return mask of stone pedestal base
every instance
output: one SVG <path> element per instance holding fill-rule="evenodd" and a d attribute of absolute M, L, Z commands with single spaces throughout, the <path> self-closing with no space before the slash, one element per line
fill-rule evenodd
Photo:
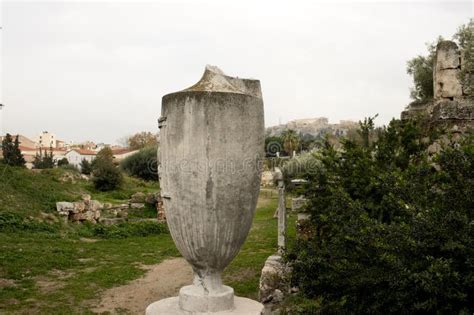
<path fill-rule="evenodd" d="M 194 312 L 208 312 L 213 313 L 225 310 L 232 309 L 234 302 L 234 290 L 228 286 L 222 285 L 218 292 L 209 292 L 206 294 L 203 287 L 194 285 L 190 285 L 181 288 L 179 294 L 179 305 L 182 310 Z"/>
<path fill-rule="evenodd" d="M 250 299 L 234 296 L 234 308 L 230 310 L 215 312 L 191 312 L 182 310 L 179 305 L 179 297 L 174 297 L 161 300 L 153 303 L 148 306 L 146 310 L 146 315 L 258 315 L 262 314 L 264 307 L 262 304 Z"/>

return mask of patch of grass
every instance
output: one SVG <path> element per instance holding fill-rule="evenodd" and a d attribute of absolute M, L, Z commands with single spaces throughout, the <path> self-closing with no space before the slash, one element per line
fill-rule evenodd
<path fill-rule="evenodd" d="M 86 226 L 83 226 L 80 230 L 80 234 L 84 236 L 92 237 L 96 237 L 108 239 L 117 239 L 131 237 L 144 237 L 154 235 L 167 234 L 168 232 L 167 225 L 162 223 L 158 223 L 154 221 L 139 221 L 137 222 L 126 222 L 115 225 L 94 225 L 90 224 Z"/>
<path fill-rule="evenodd" d="M 129 219 L 140 218 L 156 218 L 157 216 L 157 210 L 155 206 L 149 204 L 145 204 L 145 207 L 141 209 L 129 209 L 128 213 L 128 217 Z"/>
<path fill-rule="evenodd" d="M 119 188 L 112 191 L 100 191 L 94 188 L 93 182 L 83 181 L 79 184 L 81 188 L 92 196 L 92 198 L 98 200 L 102 202 L 109 202 L 114 204 L 121 203 L 130 198 L 133 194 L 137 192 L 150 193 L 154 193 L 159 191 L 159 183 L 152 181 L 146 181 L 124 175 L 124 179 L 122 184 Z"/>
<path fill-rule="evenodd" d="M 116 204 L 126 202 L 135 192 L 141 192 L 146 193 L 159 191 L 159 183 L 150 181 L 149 182 L 134 178 L 124 175 L 124 181 L 120 188 L 116 190 L 107 192 L 102 192 L 95 189 L 92 182 L 77 178 L 72 181 L 62 181 L 61 178 L 68 174 L 74 174 L 77 176 L 78 172 L 73 170 L 59 168 L 40 170 L 29 170 L 25 168 L 13 167 L 7 165 L 0 162 L 0 212 L 13 212 L 29 216 L 36 216 L 41 212 L 55 212 L 56 201 L 75 201 L 80 200 L 82 194 L 90 194 L 92 198 L 101 202 L 108 202 Z"/>
<path fill-rule="evenodd" d="M 123 284 L 141 276 L 145 271 L 138 266 L 142 264 L 155 264 L 166 258 L 179 255 L 169 234 L 164 234 L 153 236 L 97 240 L 92 242 L 66 235 L 55 233 L 18 233 L 0 233 L 0 277 L 14 280 L 16 285 L 3 288 L 0 295 L 0 313 L 7 312 L 22 312 L 34 309 L 37 313 L 47 314 L 70 313 L 82 313 L 88 308 L 87 301 L 96 298 L 100 290 Z M 71 275 L 67 279 L 60 280 L 63 284 L 62 289 L 49 292 L 42 292 L 36 284 L 36 277 L 41 276 L 55 282 L 54 271 L 63 271 Z"/>
<path fill-rule="evenodd" d="M 23 168 L 13 167 L 0 163 L 0 212 L 5 211 L 14 212 L 26 215 L 36 215 L 41 211 L 46 212 L 50 212 L 54 210 L 56 201 L 72 201 L 77 200 L 84 191 L 75 184 L 68 182 L 62 182 L 58 179 L 66 172 L 72 172 L 62 169 L 57 169 L 38 171 L 34 171 Z"/>
<path fill-rule="evenodd" d="M 180 256 L 170 236 L 153 222 L 130 222 L 122 225 L 106 227 L 97 225 L 59 225 L 51 231 L 24 228 L 23 221 L 18 222 L 18 217 L 7 218 L 4 220 L 20 228 L 0 231 L 0 278 L 15 281 L 13 285 L 0 288 L 0 313 L 27 313 L 31 312 L 43 314 L 92 314 L 90 310 L 96 302 L 102 290 L 112 287 L 122 285 L 143 275 L 145 271 L 139 266 L 159 263 L 166 258 Z M 277 220 L 272 217 L 277 204 L 277 193 L 262 191 L 252 228 L 246 241 L 238 255 L 224 273 L 224 282 L 234 288 L 237 295 L 256 299 L 258 295 L 258 286 L 261 270 L 267 257 L 276 252 L 277 246 Z M 39 285 L 39 279 L 54 283 L 53 290 L 46 290 Z"/>

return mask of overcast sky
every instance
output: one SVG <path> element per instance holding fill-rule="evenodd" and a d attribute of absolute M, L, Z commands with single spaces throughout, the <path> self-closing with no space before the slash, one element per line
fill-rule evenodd
<path fill-rule="evenodd" d="M 314 1 L 222 1 L 168 1 L 138 2 L 32 2 L 2 1 L 2 36 L 1 101 L 7 106 L 3 109 L 2 128 L 4 132 L 19 133 L 33 137 L 43 130 L 54 132 L 60 138 L 67 141 L 91 140 L 112 143 L 125 136 L 143 130 L 156 132 L 162 95 L 188 87 L 199 80 L 206 64 L 216 65 L 229 75 L 261 79 L 265 106 L 265 124 L 269 126 L 295 119 L 325 116 L 332 122 L 347 119 L 357 120 L 379 113 L 378 124 L 383 124 L 396 117 L 408 102 L 411 79 L 406 73 L 406 60 L 426 52 L 425 43 L 433 40 L 439 35 L 450 38 L 459 25 L 467 23 L 473 12 L 472 2 L 416 3 L 354 3 L 350 2 L 320 3 Z"/>

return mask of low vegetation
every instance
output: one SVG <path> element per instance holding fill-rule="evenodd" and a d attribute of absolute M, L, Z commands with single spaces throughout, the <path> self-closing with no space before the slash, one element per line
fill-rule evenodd
<path fill-rule="evenodd" d="M 103 290 L 122 285 L 143 275 L 147 270 L 142 266 L 156 264 L 165 259 L 180 256 L 165 225 L 148 220 L 135 222 L 135 218 L 156 216 L 156 210 L 147 207 L 130 213 L 128 222 L 107 226 L 96 224 L 65 224 L 59 221 L 51 222 L 42 218 L 42 213 L 55 214 L 55 201 L 77 201 L 83 193 L 91 194 L 92 198 L 103 202 L 124 203 L 135 192 L 156 192 L 159 187 L 157 182 L 149 182 L 126 176 L 120 188 L 112 191 L 98 191 L 91 182 L 81 178 L 78 172 L 60 168 L 44 170 L 32 170 L 0 164 L 0 190 L 5 193 L 0 194 L 0 313 L 27 313 L 32 311 L 43 314 L 66 314 L 91 313 L 98 303 Z M 276 203 L 276 193 L 269 190 L 262 192 L 253 227 L 240 253 L 224 273 L 224 281 L 234 287 L 238 295 L 257 298 L 260 272 L 267 257 L 276 251 L 276 220 L 272 218 Z"/>
<path fill-rule="evenodd" d="M 309 201 L 306 209 L 311 216 L 307 238 L 303 238 L 295 242 L 287 256 L 293 268 L 292 283 L 301 290 L 299 295 L 287 300 L 289 314 L 338 313 L 454 313 L 467 314 L 473 312 L 474 272 L 474 229 L 472 224 L 474 217 L 474 143 L 472 137 L 454 141 L 438 154 L 428 155 L 426 148 L 438 136 L 433 133 L 426 134 L 417 122 L 402 122 L 393 120 L 390 125 L 379 133 L 377 141 L 369 141 L 369 132 L 360 132 L 366 139 L 359 144 L 345 139 L 342 149 L 336 150 L 328 144 L 312 157 L 316 161 L 301 174 L 308 182 L 304 192 Z M 360 126 L 372 131 L 371 118 Z"/>

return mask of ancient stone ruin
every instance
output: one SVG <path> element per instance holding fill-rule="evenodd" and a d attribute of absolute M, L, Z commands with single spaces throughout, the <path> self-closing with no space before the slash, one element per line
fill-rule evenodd
<path fill-rule="evenodd" d="M 264 155 L 264 122 L 263 103 L 259 81 L 226 76 L 222 71 L 215 67 L 208 66 L 199 82 L 190 88 L 164 96 L 162 102 L 162 115 L 159 121 L 161 141 L 159 174 L 161 189 L 167 221 L 172 237 L 179 251 L 192 266 L 194 273 L 194 283 L 180 289 L 179 296 L 158 301 L 148 306 L 145 314 L 261 314 L 264 305 L 246 298 L 236 297 L 232 288 L 222 284 L 221 273 L 238 253 L 249 232 L 256 207 L 260 187 L 261 161 Z"/>
<path fill-rule="evenodd" d="M 99 223 L 107 225 L 114 224 L 126 221 L 129 212 L 136 210 L 143 209 L 147 203 L 148 204 L 156 206 L 157 212 L 157 218 L 158 222 L 164 222 L 166 218 L 163 213 L 163 204 L 159 193 L 148 193 L 148 194 L 137 192 L 131 196 L 128 202 L 120 204 L 102 203 L 96 200 L 91 200 L 91 196 L 86 194 L 82 196 L 81 200 L 73 202 L 56 202 L 56 208 L 57 212 L 64 222 L 82 222 Z"/>
<path fill-rule="evenodd" d="M 474 127 L 474 97 L 472 89 L 468 84 L 463 85 L 460 79 L 461 70 L 466 67 L 467 61 L 462 59 L 462 55 L 456 43 L 449 41 L 442 41 L 437 45 L 433 76 L 433 81 L 434 97 L 432 101 L 421 103 L 414 102 L 409 105 L 406 110 L 401 113 L 401 119 L 404 120 L 420 116 L 427 117 L 432 126 L 445 126 L 450 127 L 455 125 L 463 131 L 468 129 Z"/>

